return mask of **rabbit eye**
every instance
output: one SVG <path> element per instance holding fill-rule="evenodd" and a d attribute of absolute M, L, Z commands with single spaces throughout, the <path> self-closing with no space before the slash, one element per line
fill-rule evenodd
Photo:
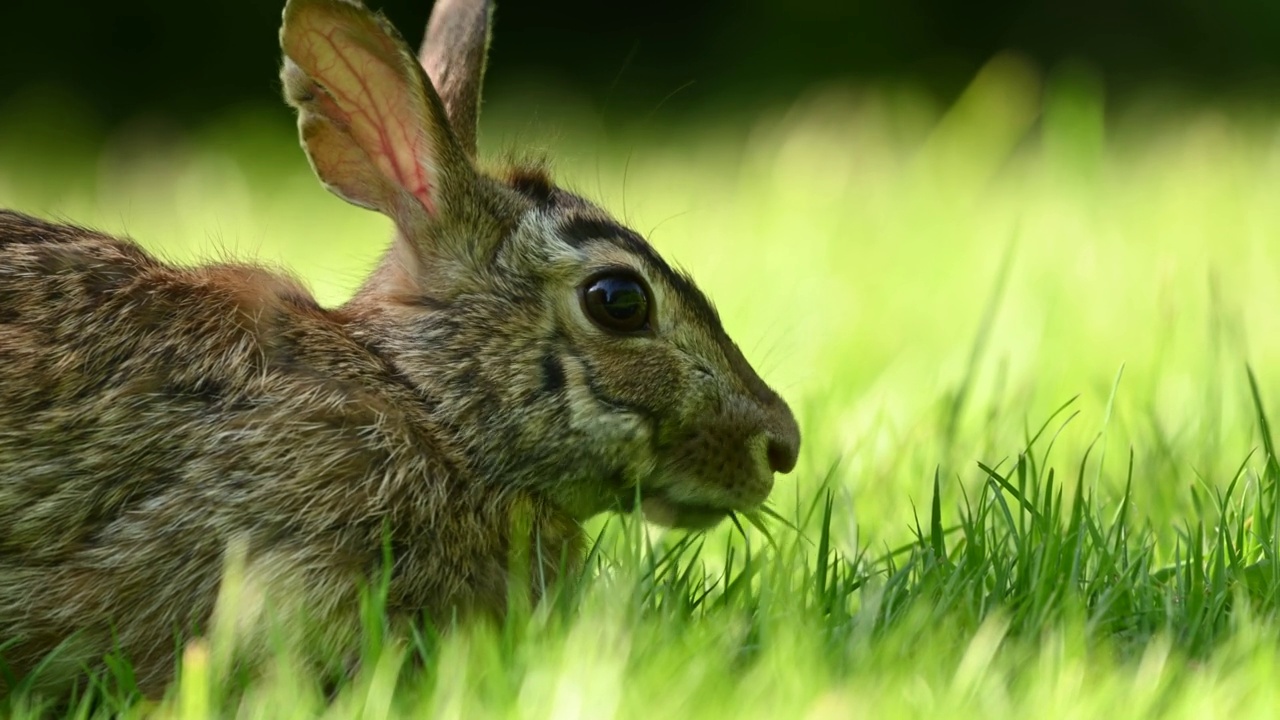
<path fill-rule="evenodd" d="M 636 333 L 649 329 L 649 307 L 650 303 L 648 289 L 638 277 L 628 272 L 611 272 L 593 277 L 582 286 L 581 298 L 586 313 L 595 323 L 605 330 L 621 333 Z"/>

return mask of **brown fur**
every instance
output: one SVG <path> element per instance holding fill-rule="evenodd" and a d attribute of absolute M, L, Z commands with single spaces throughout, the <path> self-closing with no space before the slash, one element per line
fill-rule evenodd
<path fill-rule="evenodd" d="M 357 587 L 374 576 L 389 536 L 394 558 L 388 600 L 393 619 L 500 613 L 507 601 L 510 557 L 534 539 L 545 564 L 534 574 L 553 579 L 563 556 L 573 565 L 581 547 L 580 521 L 602 511 L 629 507 L 638 492 L 653 519 L 675 526 L 702 526 L 765 500 L 775 471 L 790 471 L 799 447 L 799 433 L 787 405 L 757 377 L 690 280 L 669 268 L 640 237 L 530 167 L 486 175 L 473 166 L 475 128 L 454 134 L 448 118 L 475 118 L 484 52 L 462 46 L 450 71 L 463 96 L 441 99 L 394 30 L 350 0 L 291 0 L 285 15 L 285 94 L 299 110 L 302 140 L 321 179 L 342 196 L 395 218 L 399 233 L 383 262 L 348 305 L 326 310 L 294 279 L 250 265 L 226 264 L 185 269 L 162 264 L 130 241 L 0 210 L 0 639 L 16 642 L 3 659 L 21 673 L 68 637 L 67 668 L 97 659 L 115 643 L 134 664 L 144 688 L 155 691 L 172 675 L 174 641 L 205 625 L 213 613 L 228 547 L 243 547 L 251 590 L 289 612 L 308 612 L 318 621 L 306 642 L 321 649 L 348 648 L 358 628 Z M 426 144 L 414 147 L 429 195 L 370 161 L 382 148 L 362 143 L 351 108 L 327 82 L 326 67 L 288 55 L 317 35 L 291 36 L 290 23 L 332 34 L 366 38 L 393 81 L 368 83 L 409 108 L 382 128 L 420 122 Z M 624 267 L 645 279 L 656 307 L 651 334 L 627 338 L 601 331 L 582 311 L 580 289 L 593 272 Z M 485 42 L 489 12 L 450 2 L 475 23 L 459 42 Z"/>

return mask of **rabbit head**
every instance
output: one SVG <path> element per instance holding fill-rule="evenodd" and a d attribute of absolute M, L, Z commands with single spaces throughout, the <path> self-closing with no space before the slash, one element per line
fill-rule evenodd
<path fill-rule="evenodd" d="M 797 462 L 799 429 L 787 404 L 757 374 L 724 330 L 713 305 L 687 276 L 669 266 L 643 238 L 582 197 L 555 186 L 542 166 L 517 166 L 485 172 L 476 162 L 477 120 L 491 15 L 485 0 L 437 0 L 420 59 L 415 57 L 391 25 L 353 0 L 288 0 L 281 35 L 285 96 L 297 111 L 301 142 L 322 184 L 349 202 L 378 211 L 394 221 L 395 238 L 379 265 L 341 312 L 353 334 L 388 358 L 458 445 L 473 475 L 483 482 L 535 492 L 578 520 L 611 508 L 630 509 L 638 498 L 650 520 L 687 528 L 711 525 L 732 511 L 756 508 L 771 491 L 774 472 L 788 473 Z"/>

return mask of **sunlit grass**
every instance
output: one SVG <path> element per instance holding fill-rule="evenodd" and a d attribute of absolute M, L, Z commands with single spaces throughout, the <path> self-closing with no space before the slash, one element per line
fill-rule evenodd
<path fill-rule="evenodd" d="M 773 544 L 749 524 L 694 536 L 646 529 L 630 519 L 592 521 L 600 540 L 583 584 L 504 624 L 373 643 L 356 677 L 335 689 L 285 664 L 244 685 L 219 676 L 218 648 L 188 647 L 185 680 L 157 705 L 129 694 L 126 665 L 74 709 L 168 716 L 651 717 L 1039 716 L 1273 714 L 1280 703 L 1277 547 L 1280 470 L 1259 427 L 1280 405 L 1280 112 L 1144 102 L 1109 108 L 1097 82 L 1078 69 L 1042 77 L 1012 57 L 990 64 L 957 103 L 946 109 L 907 88 L 817 88 L 792 106 L 749 116 L 722 109 L 671 125 L 660 114 L 624 126 L 601 124 L 579 106 L 533 92 L 496 94 L 486 109 L 482 146 L 490 157 L 534 145 L 548 151 L 561 182 L 601 201 L 694 274 L 751 360 L 797 409 L 805 437 L 800 466 L 774 492 Z M 187 131 L 145 121 L 98 141 L 63 110 L 28 98 L 0 107 L 0 205 L 128 233 L 164 257 L 183 262 L 229 254 L 289 267 L 331 305 L 346 298 L 385 246 L 388 222 L 328 195 L 309 174 L 284 107 L 234 112 Z M 19 694 L 7 710 L 21 718 L 43 701 Z"/>

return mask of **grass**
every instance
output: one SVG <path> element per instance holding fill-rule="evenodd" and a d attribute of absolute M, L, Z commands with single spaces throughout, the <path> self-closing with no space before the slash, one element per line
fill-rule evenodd
<path fill-rule="evenodd" d="M 188 646 L 181 679 L 164 699 L 143 701 L 131 692 L 127 662 L 117 661 L 65 715 L 312 717 L 850 717 L 1091 717 L 1118 711 L 1134 717 L 1274 716 L 1280 704 L 1280 472 L 1272 426 L 1280 399 L 1280 112 L 1252 106 L 1211 107 L 1153 97 L 1111 107 L 1090 75 L 1068 68 L 1045 76 L 1011 58 L 997 58 L 946 108 L 903 87 L 816 89 L 791 106 L 751 115 L 717 112 L 665 124 L 662 115 L 605 127 L 565 96 L 513 88 L 493 94 L 481 142 L 491 153 L 532 144 L 549 149 L 561 181 L 601 200 L 697 276 L 754 364 L 795 406 L 806 438 L 798 471 L 779 480 L 771 506 L 781 518 L 693 535 L 661 531 L 624 516 L 595 519 L 587 576 L 536 608 L 517 609 L 503 626 L 470 626 L 408 638 L 381 637 L 374 594 L 362 671 L 327 694 L 320 679 L 281 663 L 259 679 L 228 677 L 218 641 Z M 56 96 L 22 95 L 0 110 L 0 204 L 125 232 L 176 261 L 227 253 L 290 265 L 330 304 L 349 294 L 385 243 L 387 222 L 328 196 L 309 175 L 283 107 L 232 112 L 184 132 L 150 122 L 102 135 Z M 14 718 L 37 717 L 50 701 L 19 691 L 0 708 Z"/>

